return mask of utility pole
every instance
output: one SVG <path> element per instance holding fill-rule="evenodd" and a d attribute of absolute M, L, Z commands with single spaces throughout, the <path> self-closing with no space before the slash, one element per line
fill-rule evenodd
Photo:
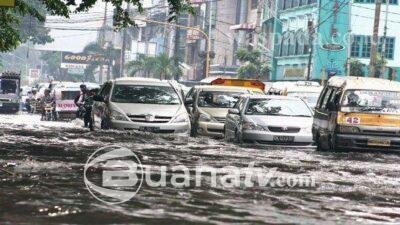
<path fill-rule="evenodd" d="M 389 8 L 389 0 L 386 0 L 386 9 L 385 20 L 384 31 L 382 45 L 381 58 L 382 62 L 384 62 L 386 54 L 386 47 L 387 29 L 388 18 Z M 384 77 L 385 71 L 385 65 L 382 64 L 381 72 L 380 74 L 382 79 Z"/>
<path fill-rule="evenodd" d="M 105 8 L 103 20 L 102 28 L 100 32 L 101 32 L 99 36 L 100 40 L 99 40 L 101 48 L 104 48 L 106 36 L 107 18 L 108 3 L 106 1 L 105 6 Z M 102 84 L 103 82 L 103 65 L 100 65 L 99 72 L 99 83 Z M 109 70 L 111 69 L 109 68 L 108 68 Z"/>
<path fill-rule="evenodd" d="M 382 0 L 376 0 L 375 9 L 375 14 L 373 32 L 373 36 L 371 45 L 370 56 L 369 73 L 369 77 L 375 77 L 376 69 L 377 55 L 377 51 L 378 35 L 379 31 L 380 15 Z M 388 1 L 390 0 L 385 0 Z"/>
<path fill-rule="evenodd" d="M 179 66 L 179 61 L 180 57 L 178 56 L 182 55 L 180 53 L 180 28 L 176 26 L 175 31 L 174 49 L 174 64 L 177 69 Z M 174 79 L 176 80 L 180 79 L 179 78 L 178 74 L 174 74 Z M 177 24 L 179 24 L 179 18 L 177 18 L 176 23 Z"/>
<path fill-rule="evenodd" d="M 122 44 L 121 51 L 121 59 L 120 72 L 119 77 L 124 77 L 125 57 L 126 46 L 127 32 L 127 28 L 123 28 Z M 126 11 L 128 12 L 129 15 L 130 9 L 130 4 L 128 3 Z"/>
<path fill-rule="evenodd" d="M 351 75 L 351 60 L 350 62 L 351 56 L 351 41 L 349 41 L 349 43 L 347 47 L 347 53 L 346 70 L 346 75 L 349 76 Z M 353 1 L 349 0 L 348 5 L 349 10 L 348 11 L 348 34 L 350 35 L 352 31 L 351 28 L 351 12 L 352 2 Z M 351 40 L 351 36 L 349 36 L 349 40 Z"/>
<path fill-rule="evenodd" d="M 308 23 L 309 42 L 309 50 L 308 65 L 306 81 L 310 80 L 311 74 L 311 68 L 313 52 L 314 44 L 314 36 L 315 30 L 314 25 L 312 20 L 309 20 Z"/>

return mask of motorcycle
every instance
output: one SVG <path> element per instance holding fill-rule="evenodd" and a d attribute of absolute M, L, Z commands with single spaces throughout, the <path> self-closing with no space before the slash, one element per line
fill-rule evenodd
<path fill-rule="evenodd" d="M 53 103 L 46 103 L 43 110 L 44 110 L 44 117 L 43 115 L 42 120 L 49 121 L 55 121 L 56 119 L 54 114 L 54 110 Z"/>

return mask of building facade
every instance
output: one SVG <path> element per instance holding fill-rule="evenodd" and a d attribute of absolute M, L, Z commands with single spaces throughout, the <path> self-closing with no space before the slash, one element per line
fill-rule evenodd
<path fill-rule="evenodd" d="M 371 0 L 353 0 L 349 1 L 333 0 L 277 0 L 276 16 L 273 20 L 274 34 L 273 67 L 271 80 L 325 80 L 331 76 L 348 74 L 349 61 L 358 60 L 365 64 L 365 75 L 369 74 L 367 68 L 369 61 L 374 20 L 375 2 Z M 400 23 L 400 9 L 397 0 L 390 0 L 388 8 L 387 37 L 383 38 L 385 24 L 386 4 L 382 4 L 380 25 L 378 51 L 381 55 L 384 49 L 387 66 L 392 69 L 387 69 L 381 77 L 390 78 L 395 77 L 399 73 L 400 61 L 400 46 L 395 44 L 400 35 L 400 30 L 395 29 Z M 385 48 L 381 47 L 385 41 Z"/>

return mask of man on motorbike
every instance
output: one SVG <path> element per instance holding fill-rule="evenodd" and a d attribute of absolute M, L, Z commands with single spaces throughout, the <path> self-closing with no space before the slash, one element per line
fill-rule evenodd
<path fill-rule="evenodd" d="M 27 103 L 27 109 L 28 113 L 34 113 L 36 112 L 37 98 L 37 90 L 38 89 L 34 88 L 29 92 L 28 93 L 28 97 L 26 101 Z"/>
<path fill-rule="evenodd" d="M 42 120 L 45 119 L 46 113 L 46 106 L 51 106 L 52 108 L 53 119 L 57 118 L 56 117 L 55 105 L 55 101 L 54 96 L 53 96 L 49 93 L 51 92 L 50 89 L 46 89 L 44 93 L 44 95 L 40 102 L 41 109 L 42 113 Z"/>

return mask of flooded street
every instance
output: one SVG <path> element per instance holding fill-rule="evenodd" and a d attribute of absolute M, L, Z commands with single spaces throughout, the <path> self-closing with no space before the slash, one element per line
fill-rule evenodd
<path fill-rule="evenodd" d="M 207 138 L 178 138 L 139 133 L 126 133 L 115 131 L 100 131 L 90 132 L 82 127 L 82 121 L 62 122 L 42 122 L 37 115 L 0 115 L 0 224 L 198 224 L 371 224 L 400 224 L 400 155 L 391 153 L 382 154 L 375 152 L 363 153 L 357 152 L 325 153 L 317 152 L 312 148 L 292 148 L 283 149 L 267 147 L 242 147 Z M 107 205 L 95 199 L 86 188 L 83 177 L 84 165 L 89 158 L 99 147 L 115 144 L 131 149 L 140 157 L 143 164 L 155 167 L 181 165 L 191 168 L 198 166 L 208 166 L 219 168 L 229 166 L 246 167 L 253 162 L 257 167 L 275 168 L 280 176 L 299 176 L 314 177 L 316 187 L 234 187 L 230 188 L 214 187 L 205 181 L 201 187 L 195 186 L 180 188 L 170 186 L 157 188 L 144 185 L 134 198 L 120 205 Z"/>

